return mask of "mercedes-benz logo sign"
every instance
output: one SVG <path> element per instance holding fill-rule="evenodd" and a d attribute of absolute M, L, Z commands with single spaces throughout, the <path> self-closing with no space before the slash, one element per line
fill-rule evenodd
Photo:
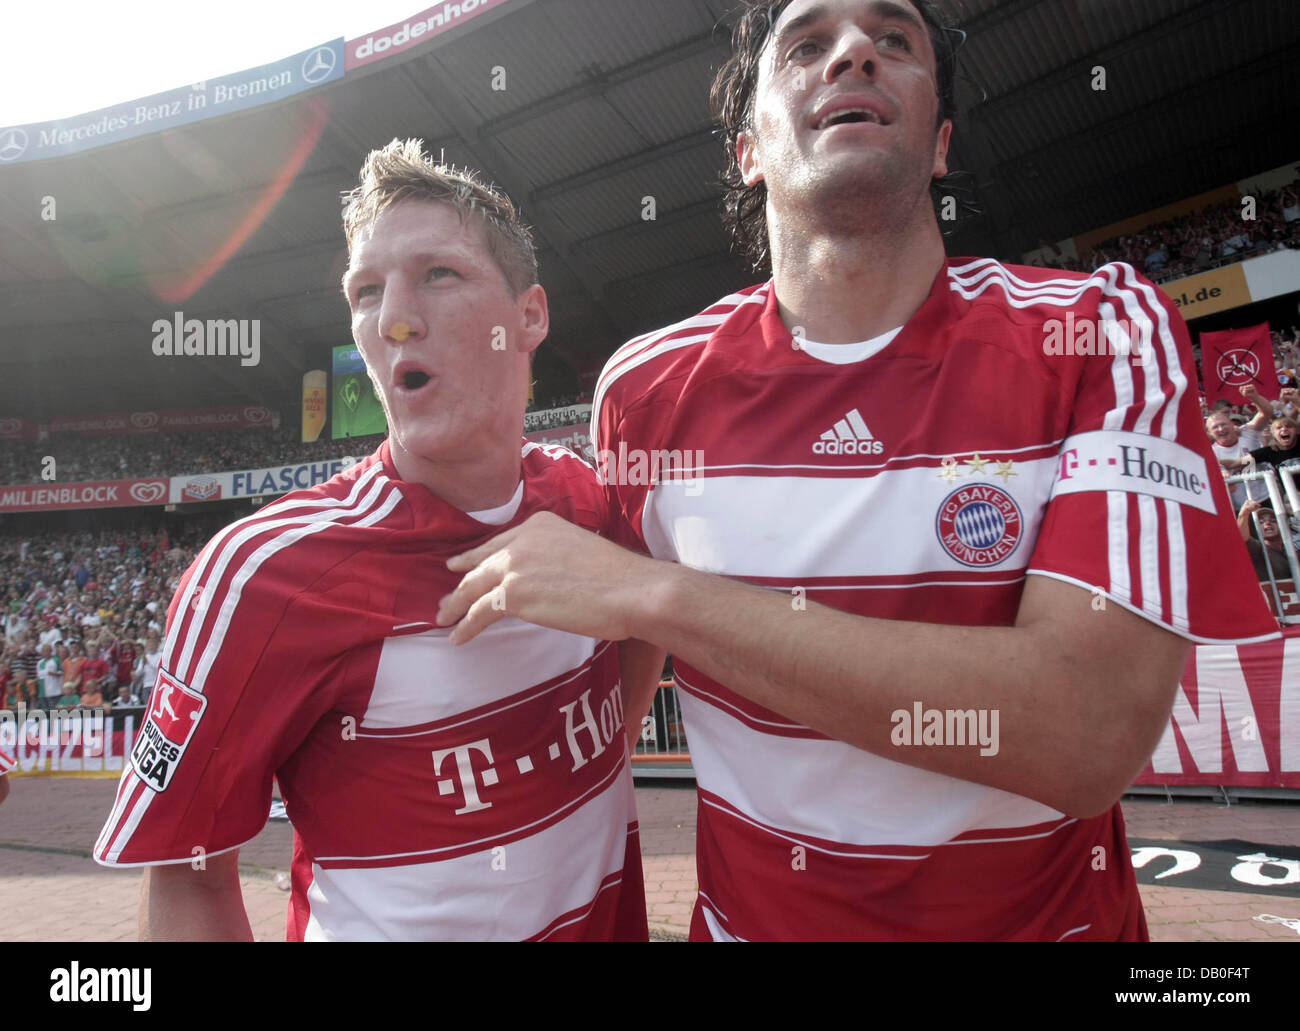
<path fill-rule="evenodd" d="M 0 162 L 9 162 L 17 159 L 27 150 L 28 138 L 24 130 L 17 128 L 11 128 L 0 132 Z"/>
<path fill-rule="evenodd" d="M 334 69 L 336 63 L 336 59 L 333 49 L 327 46 L 322 46 L 311 52 L 304 61 L 302 68 L 302 78 L 309 83 L 319 82 L 328 77 Z"/>

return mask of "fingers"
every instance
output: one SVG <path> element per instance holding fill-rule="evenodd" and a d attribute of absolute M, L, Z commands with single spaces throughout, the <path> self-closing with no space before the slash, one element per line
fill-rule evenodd
<path fill-rule="evenodd" d="M 450 625 L 464 618 L 475 604 L 500 586 L 505 575 L 501 563 L 494 563 L 491 557 L 464 576 L 455 589 L 440 600 L 435 622 L 440 626 Z"/>
<path fill-rule="evenodd" d="M 515 538 L 527 523 L 527 521 L 499 534 L 473 549 L 459 554 L 447 560 L 447 568 L 456 572 L 470 570 L 507 545 Z"/>
<path fill-rule="evenodd" d="M 449 636 L 450 643 L 454 646 L 463 645 L 472 640 L 483 630 L 508 614 L 505 609 L 503 587 L 498 586 L 477 599 L 470 607 L 463 619 L 458 623 Z"/>

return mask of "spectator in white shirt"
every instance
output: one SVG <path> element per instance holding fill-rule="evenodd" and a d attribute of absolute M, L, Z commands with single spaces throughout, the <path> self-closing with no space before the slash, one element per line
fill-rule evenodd
<path fill-rule="evenodd" d="M 63 690 L 62 666 L 60 660 L 53 653 L 53 646 L 49 643 L 41 643 L 40 648 L 40 657 L 37 668 L 37 673 L 41 680 L 42 690 L 41 707 L 46 710 L 56 709 Z"/>
<path fill-rule="evenodd" d="M 1239 427 L 1225 412 L 1215 412 L 1206 419 L 1207 432 L 1212 440 L 1212 448 L 1226 474 L 1232 474 L 1255 469 L 1250 453 L 1262 446 L 1261 434 L 1272 416 L 1272 406 L 1252 384 L 1242 388 L 1242 394 L 1258 408 L 1257 414 L 1248 424 Z M 1261 483 L 1251 483 L 1248 491 L 1245 484 L 1231 485 L 1230 494 L 1234 510 L 1238 510 L 1246 500 L 1267 497 L 1267 488 Z"/>

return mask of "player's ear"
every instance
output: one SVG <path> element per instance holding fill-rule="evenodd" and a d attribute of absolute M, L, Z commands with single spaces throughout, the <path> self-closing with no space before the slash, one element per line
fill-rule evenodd
<path fill-rule="evenodd" d="M 934 167 L 931 175 L 936 178 L 948 175 L 948 166 L 947 161 L 953 124 L 951 119 L 945 119 L 940 126 L 937 135 L 936 142 Z"/>
<path fill-rule="evenodd" d="M 742 179 L 746 186 L 754 186 L 764 179 L 757 151 L 756 143 L 747 131 L 743 130 L 737 135 L 736 148 L 737 160 Z"/>
<path fill-rule="evenodd" d="M 549 314 L 548 301 L 544 288 L 539 284 L 533 284 L 520 294 L 517 300 L 521 321 L 520 351 L 530 354 L 538 348 L 549 332 Z"/>

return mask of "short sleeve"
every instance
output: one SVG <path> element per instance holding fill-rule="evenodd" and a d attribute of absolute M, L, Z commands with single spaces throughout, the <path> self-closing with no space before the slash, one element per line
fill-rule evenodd
<path fill-rule="evenodd" d="M 625 474 L 629 463 L 628 456 L 637 446 L 624 438 L 621 393 L 612 375 L 619 356 L 617 352 L 607 365 L 598 383 L 592 415 L 591 434 L 594 462 L 609 519 L 608 538 L 624 547 L 645 554 L 649 552 L 641 533 L 641 516 L 646 490 L 642 487 L 633 494 L 633 485 Z"/>
<path fill-rule="evenodd" d="M 169 609 L 167 636 L 144 720 L 125 764 L 115 804 L 94 849 L 94 858 L 104 865 L 139 865 L 191 861 L 199 851 L 212 856 L 238 847 L 259 833 L 268 817 L 273 776 L 330 707 L 329 665 L 346 632 L 337 614 L 349 612 L 349 604 L 331 605 L 331 597 L 303 589 L 302 571 L 312 560 L 287 548 L 267 555 L 286 534 L 233 524 L 212 540 L 183 577 Z"/>
<path fill-rule="evenodd" d="M 1278 630 L 1262 596 L 1235 523 L 1225 486 L 1200 417 L 1194 364 L 1187 327 L 1167 296 L 1124 263 L 1098 268 L 1072 315 L 1076 321 L 1097 320 L 1097 339 L 1110 341 L 1105 353 L 1064 358 L 1063 403 L 1070 412 L 1047 510 L 1027 572 L 1058 578 L 1105 594 L 1110 599 L 1186 638 L 1200 642 L 1250 641 L 1276 637 Z"/>

